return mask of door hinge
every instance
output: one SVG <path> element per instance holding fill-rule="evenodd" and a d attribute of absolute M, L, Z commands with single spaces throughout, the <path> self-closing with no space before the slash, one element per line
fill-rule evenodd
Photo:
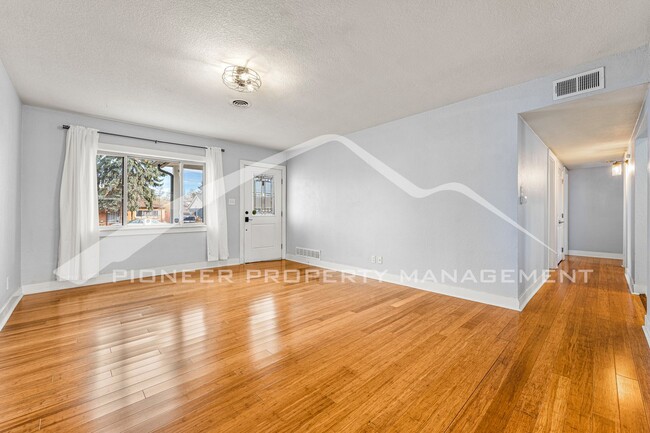
<path fill-rule="evenodd" d="M 561 251 L 562 252 L 564 252 L 564 248 L 562 246 Z"/>

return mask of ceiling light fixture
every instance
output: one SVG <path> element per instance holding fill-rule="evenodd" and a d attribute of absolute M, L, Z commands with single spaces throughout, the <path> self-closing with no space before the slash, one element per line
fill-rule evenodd
<path fill-rule="evenodd" d="M 261 79 L 258 73 L 248 67 L 240 66 L 228 66 L 224 71 L 222 77 L 223 83 L 229 88 L 241 92 L 249 93 L 258 90 L 261 86 Z"/>

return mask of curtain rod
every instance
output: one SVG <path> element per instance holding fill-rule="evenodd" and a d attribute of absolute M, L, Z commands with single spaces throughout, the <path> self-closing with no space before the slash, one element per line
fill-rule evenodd
<path fill-rule="evenodd" d="M 107 135 L 111 136 L 127 138 L 153 142 L 156 143 L 161 143 L 189 147 L 207 149 L 207 146 L 202 146 L 186 144 L 174 142 L 165 141 L 139 137 L 127 135 L 99 131 L 99 134 Z M 62 125 L 62 129 L 66 130 L 70 128 L 70 125 L 66 125 Z M 225 149 L 222 148 L 221 151 L 225 153 Z"/>

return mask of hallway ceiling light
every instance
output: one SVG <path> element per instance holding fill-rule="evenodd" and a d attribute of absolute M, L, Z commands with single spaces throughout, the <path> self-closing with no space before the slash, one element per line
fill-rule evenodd
<path fill-rule="evenodd" d="M 615 161 L 614 163 L 613 161 L 611 168 L 611 172 L 612 176 L 618 176 L 622 175 L 622 163 L 617 161 Z"/>
<path fill-rule="evenodd" d="M 222 77 L 223 83 L 229 88 L 241 92 L 249 93 L 258 90 L 261 86 L 261 79 L 258 73 L 248 67 L 240 66 L 228 66 L 224 71 Z"/>

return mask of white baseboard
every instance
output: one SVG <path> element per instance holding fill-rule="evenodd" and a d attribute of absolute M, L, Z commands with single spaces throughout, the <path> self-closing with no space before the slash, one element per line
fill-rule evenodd
<path fill-rule="evenodd" d="M 4 327 L 16 307 L 22 298 L 23 294 L 21 288 L 18 288 L 7 301 L 0 312 L 0 331 Z"/>
<path fill-rule="evenodd" d="M 22 293 L 26 295 L 94 285 L 129 280 L 135 277 L 137 279 L 139 275 L 150 277 L 179 272 L 186 272 L 203 269 L 215 268 L 236 265 L 240 264 L 240 258 L 233 258 L 224 261 L 214 262 L 200 262 L 155 268 L 143 270 L 131 270 L 127 271 L 127 275 L 122 276 L 113 272 L 99 275 L 99 276 L 80 284 L 68 281 L 51 281 L 39 283 L 28 284 L 22 286 Z"/>
<path fill-rule="evenodd" d="M 589 251 L 575 250 L 569 250 L 568 254 L 574 256 L 579 256 L 599 258 L 614 259 L 618 259 L 623 260 L 623 254 L 612 253 L 598 252 Z"/>
<path fill-rule="evenodd" d="M 330 262 L 298 256 L 293 254 L 287 254 L 287 260 L 350 274 L 362 276 L 367 278 L 386 282 L 458 298 L 481 303 L 519 311 L 520 304 L 518 299 L 512 296 L 512 298 L 500 295 L 496 295 L 476 290 L 452 286 L 445 284 L 428 281 L 418 281 L 411 280 L 405 281 L 397 275 Z"/>
<path fill-rule="evenodd" d="M 519 311 L 523 311 L 528 303 L 545 283 L 547 280 L 547 275 L 542 273 L 537 280 L 532 283 L 522 294 L 519 298 Z"/>
<path fill-rule="evenodd" d="M 635 283 L 633 286 L 634 288 L 634 293 L 639 295 L 648 293 L 647 292 L 647 286 L 644 284 Z"/>
<path fill-rule="evenodd" d="M 647 340 L 650 347 L 650 324 L 646 324 L 648 325 L 643 326 L 643 329 Z"/>

